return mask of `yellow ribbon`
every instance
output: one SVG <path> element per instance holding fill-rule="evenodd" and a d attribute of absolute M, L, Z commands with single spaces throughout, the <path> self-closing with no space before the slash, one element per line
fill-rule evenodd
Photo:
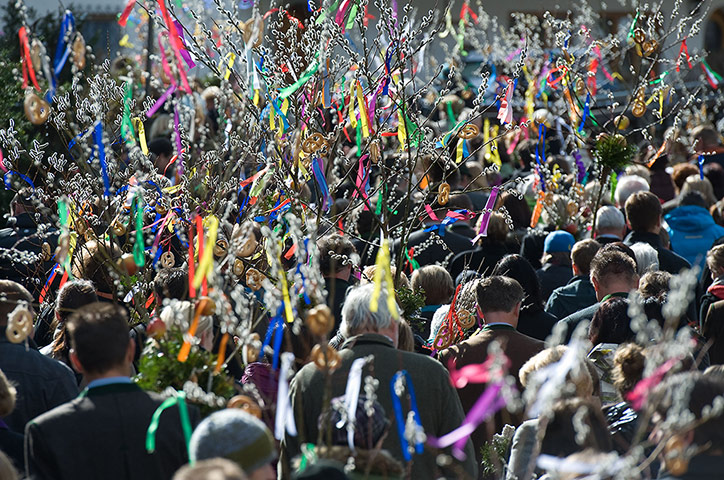
<path fill-rule="evenodd" d="M 398 125 L 397 136 L 399 144 L 400 150 L 404 150 L 407 137 L 405 118 L 401 110 L 398 109 L 397 113 L 398 117 Z"/>
<path fill-rule="evenodd" d="M 362 127 L 362 134 L 364 138 L 370 137 L 369 121 L 368 123 L 366 103 L 364 99 L 362 88 L 358 80 L 356 86 L 356 91 L 357 99 L 361 121 Z"/>
<path fill-rule="evenodd" d="M 208 277 L 213 268 L 213 252 L 218 233 L 219 221 L 217 217 L 211 214 L 205 221 L 208 225 L 208 232 L 203 255 L 197 267 L 194 278 L 194 288 L 199 288 L 204 278 Z"/>
<path fill-rule="evenodd" d="M 463 159 L 464 141 L 462 138 L 458 138 L 458 140 L 456 148 L 456 164 L 460 164 L 461 163 Z"/>
<path fill-rule="evenodd" d="M 280 268 L 280 281 L 282 289 L 282 293 L 285 309 L 285 314 L 287 323 L 293 323 L 294 319 L 292 309 L 290 297 L 285 270 L 282 268 Z M 280 252 L 283 248 L 281 241 L 279 244 Z M 279 257 L 279 265 L 282 265 L 281 261 L 281 257 Z"/>
<path fill-rule="evenodd" d="M 145 132 L 145 128 L 143 123 L 140 118 L 137 117 L 132 119 L 132 123 L 135 129 L 138 131 L 139 141 L 144 155 L 148 155 L 148 150 Z"/>
<path fill-rule="evenodd" d="M 349 103 L 348 112 L 350 123 L 353 128 L 356 128 L 357 124 L 357 121 L 355 113 L 355 98 L 356 84 L 352 81 L 351 85 L 349 97 L 350 97 Z"/>
<path fill-rule="evenodd" d="M 226 70 L 224 76 L 224 80 L 228 81 L 231 73 L 231 70 L 233 66 L 235 61 L 236 55 L 234 52 L 229 52 L 223 59 L 221 63 L 222 67 L 225 61 L 227 64 Z"/>
<path fill-rule="evenodd" d="M 502 162 L 499 151 L 497 138 L 499 130 L 499 125 L 492 126 L 492 141 L 490 149 L 491 151 L 491 159 L 498 167 L 502 167 Z"/>
<path fill-rule="evenodd" d="M 399 317 L 394 292 L 394 286 L 391 272 L 390 261 L 389 241 L 385 238 L 378 252 L 376 260 L 376 266 L 374 278 L 374 287 L 372 296 L 370 300 L 370 311 L 377 312 L 379 300 L 382 290 L 382 283 L 384 278 L 387 288 L 387 305 L 392 317 L 396 319 Z"/>

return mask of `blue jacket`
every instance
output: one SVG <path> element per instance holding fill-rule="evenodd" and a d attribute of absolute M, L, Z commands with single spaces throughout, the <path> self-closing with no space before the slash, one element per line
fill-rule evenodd
<path fill-rule="evenodd" d="M 724 236 L 724 227 L 716 224 L 709 212 L 703 207 L 692 205 L 686 205 L 675 208 L 664 217 L 668 225 L 667 230 L 670 236 L 671 247 L 673 251 L 686 259 L 692 266 L 696 265 L 703 267 L 706 254 L 716 240 Z"/>

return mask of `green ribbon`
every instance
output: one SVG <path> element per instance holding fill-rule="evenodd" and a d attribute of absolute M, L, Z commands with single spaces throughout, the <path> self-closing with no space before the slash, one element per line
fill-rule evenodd
<path fill-rule="evenodd" d="M 132 123 L 130 115 L 130 103 L 132 99 L 132 86 L 131 81 L 128 81 L 126 85 L 126 90 L 123 101 L 124 107 L 123 115 L 121 125 L 121 135 L 125 140 L 127 144 L 133 144 L 136 135 Z"/>
<path fill-rule="evenodd" d="M 615 192 L 617 185 L 617 176 L 616 172 L 611 172 L 610 181 L 611 201 L 614 202 L 614 198 Z"/>
<path fill-rule="evenodd" d="M 349 30 L 349 29 L 353 28 L 358 9 L 358 4 L 354 3 L 350 9 L 350 10 L 347 22 L 345 26 L 345 29 Z"/>
<path fill-rule="evenodd" d="M 326 12 L 322 12 L 317 18 L 315 22 L 315 26 L 320 24 L 326 19 L 328 14 L 332 13 L 337 7 L 339 3 L 339 0 L 336 0 L 330 7 Z"/>
<path fill-rule="evenodd" d="M 627 38 L 627 40 L 631 38 L 633 35 L 636 24 L 639 17 L 640 12 L 638 10 L 631 25 Z"/>
<path fill-rule="evenodd" d="M 308 465 L 316 463 L 317 457 L 315 450 L 315 445 L 311 443 L 305 443 L 301 445 L 302 455 L 299 467 L 297 472 L 302 472 L 306 469 Z"/>
<path fill-rule="evenodd" d="M 405 255 L 413 269 L 414 270 L 416 270 L 420 268 L 420 266 L 419 262 L 409 255 L 409 251 L 405 250 Z"/>
<path fill-rule="evenodd" d="M 188 410 L 185 399 L 185 393 L 179 390 L 175 395 L 166 399 L 156 410 L 153 415 L 147 431 L 146 440 L 146 449 L 149 454 L 155 453 L 156 439 L 156 433 L 158 429 L 161 415 L 166 409 L 174 405 L 178 405 L 181 423 L 188 454 L 189 444 L 192 432 L 192 429 L 189 417 Z M 190 463 L 193 463 L 193 459 L 190 459 Z"/>
<path fill-rule="evenodd" d="M 307 82 L 311 79 L 314 74 L 318 71 L 320 64 L 318 60 L 319 53 L 318 51 L 312 64 L 310 64 L 300 78 L 293 84 L 280 90 L 279 95 L 279 99 L 283 100 L 289 97 Z"/>
<path fill-rule="evenodd" d="M 145 266 L 145 250 L 143 232 L 143 211 L 142 198 L 140 194 L 138 194 L 134 198 L 135 210 L 136 241 L 133 250 L 134 261 L 139 268 Z"/>

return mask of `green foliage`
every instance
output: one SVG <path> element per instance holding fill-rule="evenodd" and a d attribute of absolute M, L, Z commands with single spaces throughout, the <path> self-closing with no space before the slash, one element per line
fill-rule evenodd
<path fill-rule="evenodd" d="M 636 152 L 636 147 L 627 143 L 626 139 L 620 134 L 602 134 L 597 137 L 594 152 L 594 157 L 604 170 L 613 171 L 620 171 L 630 164 Z"/>
<path fill-rule="evenodd" d="M 211 375 L 211 393 L 229 399 L 234 393 L 233 381 L 222 371 L 218 375 L 213 373 L 216 358 L 213 354 L 199 348 L 193 347 L 186 362 L 179 362 L 177 357 L 183 343 L 183 333 L 177 330 L 169 330 L 159 342 L 153 339 L 148 340 L 138 364 L 138 373 L 134 380 L 143 390 L 162 392 L 169 386 L 178 389 L 182 389 L 185 382 L 190 380 L 195 382 L 206 391 Z M 199 405 L 200 411 L 205 416 L 216 409 L 205 405 Z"/>
<path fill-rule="evenodd" d="M 481 476 L 491 476 L 495 475 L 499 477 L 503 470 L 502 469 L 503 460 L 507 458 L 508 453 L 515 429 L 509 425 L 505 425 L 501 434 L 495 434 L 492 439 L 481 446 L 481 453 L 482 457 L 481 466 Z"/>
<path fill-rule="evenodd" d="M 405 287 L 401 287 L 395 290 L 398 304 L 402 310 L 402 316 L 408 320 L 412 320 L 419 315 L 421 309 L 425 304 L 425 300 L 424 291 L 415 292 L 409 288 Z"/>

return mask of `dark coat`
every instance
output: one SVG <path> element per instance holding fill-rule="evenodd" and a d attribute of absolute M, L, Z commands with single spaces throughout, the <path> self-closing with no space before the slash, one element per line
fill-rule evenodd
<path fill-rule="evenodd" d="M 566 317 L 590 306 L 596 303 L 596 292 L 590 280 L 587 276 L 575 276 L 569 281 L 567 285 L 555 289 L 551 294 L 546 304 L 545 310 L 557 318 L 561 319 Z"/>
<path fill-rule="evenodd" d="M 31 479 L 47 479 L 70 480 L 86 479 L 123 480 L 150 480 L 171 479 L 176 470 L 188 462 L 185 438 L 181 425 L 179 410 L 176 406 L 166 409 L 161 415 L 156 438 L 156 449 L 152 455 L 146 452 L 146 434 L 153 414 L 165 399 L 159 395 L 142 391 L 136 384 L 111 384 L 85 390 L 79 397 L 44 414 L 30 422 L 26 428 L 26 468 Z M 188 406 L 192 429 L 199 423 L 198 409 Z"/>
<path fill-rule="evenodd" d="M 464 270 L 472 270 L 485 275 L 489 275 L 501 259 L 510 252 L 508 248 L 504 243 L 490 242 L 485 242 L 480 246 L 463 252 L 456 255 L 450 263 L 448 269 L 454 281 Z"/>
<path fill-rule="evenodd" d="M 372 364 L 364 367 L 363 376 L 372 373 L 379 383 L 376 395 L 388 418 L 392 418 L 393 422 L 382 444 L 382 448 L 404 463 L 399 439 L 394 422 L 394 411 L 390 386 L 391 379 L 399 370 L 406 370 L 412 381 L 422 425 L 427 435 L 439 437 L 459 427 L 464 420 L 464 413 L 446 370 L 439 362 L 427 356 L 395 349 L 388 338 L 377 334 L 364 334 L 347 340 L 340 351 L 341 365 L 330 377 L 331 398 L 344 395 L 350 367 L 355 359 L 373 355 Z M 290 384 L 290 395 L 298 432 L 296 438 L 286 434 L 282 442 L 279 466 L 282 477 L 287 479 L 291 460 L 301 452 L 301 444 L 308 442 L 317 444 L 319 431 L 318 422 L 327 395 L 325 387 L 326 375 L 311 362 L 305 366 L 295 375 Z M 455 477 L 454 470 L 442 471 L 436 461 L 437 451 L 426 445 L 423 454 L 413 456 L 411 478 L 418 479 L 438 478 L 438 474 Z M 462 466 L 470 476 L 476 477 L 477 467 L 473 460 L 472 444 L 468 441 L 465 451 L 467 458 Z M 403 403 L 404 412 L 408 411 L 406 399 Z"/>
<path fill-rule="evenodd" d="M 546 312 L 538 305 L 522 306 L 519 317 L 517 329 L 520 333 L 536 339 L 544 341 L 550 334 L 558 319 L 554 316 Z"/>
<path fill-rule="evenodd" d="M 707 341 L 713 343 L 708 351 L 711 364 L 724 364 L 724 300 L 720 300 L 710 304 L 706 315 L 702 317 L 702 334 Z"/>
<path fill-rule="evenodd" d="M 467 224 L 462 222 L 456 222 L 446 228 L 444 236 L 439 237 L 436 230 L 426 232 L 422 229 L 411 233 L 408 240 L 407 249 L 414 248 L 413 255 L 414 259 L 422 266 L 435 264 L 448 265 L 454 256 L 464 251 L 471 249 L 472 245 L 472 240 L 477 233 Z M 435 241 L 425 249 L 418 251 L 419 245 L 432 237 L 430 236 L 439 238 L 443 243 L 442 245 Z M 399 255 L 400 243 L 399 238 L 393 245 L 393 251 Z"/>
<path fill-rule="evenodd" d="M 628 234 L 624 240 L 624 244 L 630 246 L 636 243 L 641 242 L 646 243 L 653 247 L 658 253 L 659 265 L 661 270 L 671 273 L 673 275 L 678 274 L 682 269 L 692 268 L 688 261 L 662 245 L 659 235 L 654 233 L 633 231 Z"/>
<path fill-rule="evenodd" d="M 706 480 L 720 478 L 724 469 L 724 456 L 697 455 L 690 459 L 686 473 L 677 476 L 666 471 L 664 466 L 658 477 L 659 480 Z"/>
<path fill-rule="evenodd" d="M 590 323 L 593 317 L 600 307 L 600 303 L 596 301 L 596 303 L 564 318 L 558 321 L 556 325 L 563 325 L 565 335 L 564 342 L 565 344 L 569 343 L 575 330 L 580 323 L 585 321 Z"/>
<path fill-rule="evenodd" d="M 452 361 L 457 369 L 471 364 L 484 362 L 487 357 L 490 344 L 495 340 L 499 341 L 503 350 L 510 360 L 509 374 L 515 377 L 519 387 L 522 391 L 518 378 L 518 373 L 523 364 L 533 356 L 545 348 L 545 343 L 527 336 L 509 326 L 503 325 L 489 327 L 485 327 L 477 334 L 460 343 L 440 352 L 439 359 L 447 368 Z M 483 444 L 491 439 L 494 433 L 499 433 L 506 423 L 517 427 L 523 420 L 520 414 L 512 414 L 506 410 L 501 410 L 495 417 L 494 424 L 487 423 L 479 426 L 472 434 L 471 438 L 478 463 L 482 460 L 480 450 Z M 463 408 L 467 414 L 475 403 L 485 390 L 486 385 L 470 383 L 458 391 Z"/>
<path fill-rule="evenodd" d="M 325 286 L 328 295 L 327 302 L 334 318 L 334 329 L 332 333 L 337 332 L 341 323 L 342 317 L 341 313 L 347 290 L 352 284 L 348 281 L 336 278 L 325 278 Z"/>
<path fill-rule="evenodd" d="M 557 288 L 564 286 L 570 281 L 573 276 L 571 265 L 556 265 L 547 263 L 535 272 L 540 282 L 541 288 L 541 294 L 543 301 L 547 301 L 553 291 Z"/>

